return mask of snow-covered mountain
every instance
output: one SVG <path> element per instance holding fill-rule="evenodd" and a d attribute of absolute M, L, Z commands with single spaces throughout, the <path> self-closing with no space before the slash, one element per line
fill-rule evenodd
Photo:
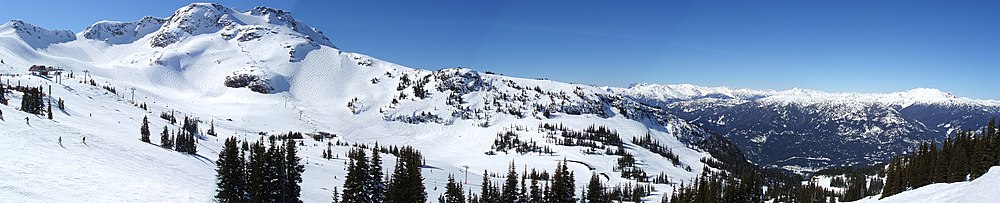
<path fill-rule="evenodd" d="M 2 117 L 0 132 L 0 195 L 13 201 L 72 202 L 163 201 L 210 202 L 215 192 L 214 161 L 225 137 L 235 136 L 254 141 L 262 135 L 288 131 L 336 133 L 336 140 L 353 144 L 412 145 L 427 157 L 424 173 L 428 196 L 436 199 L 449 174 L 469 174 L 467 188 L 478 192 L 484 169 L 501 175 L 513 160 L 519 169 L 553 170 L 558 161 L 568 159 L 579 189 L 592 173 L 604 174 L 609 186 L 637 182 L 624 177 L 616 164 L 623 155 L 611 153 L 616 143 L 636 159 L 635 164 L 649 177 L 661 175 L 669 177 L 669 183 L 652 184 L 657 190 L 644 199 L 658 202 L 660 195 L 671 192 L 671 185 L 691 179 L 703 171 L 701 159 L 711 159 L 710 151 L 718 152 L 728 144 L 708 137 L 709 132 L 667 112 L 607 88 L 485 74 L 461 67 L 433 71 L 409 68 L 361 54 L 340 51 L 319 31 L 295 19 L 287 12 L 262 6 L 242 12 L 216 4 L 196 3 L 179 9 L 167 18 L 146 17 L 134 22 L 101 21 L 76 34 L 65 31 L 50 31 L 16 20 L 0 26 L 0 79 L 4 84 L 43 88 L 51 93 L 44 101 L 65 100 L 65 110 L 57 110 L 52 120 L 18 111 L 23 94 L 17 90 L 4 93 L 11 105 L 0 105 Z M 349 147 L 335 147 L 338 158 L 331 160 L 320 158 L 327 142 L 306 139 L 299 155 L 306 164 L 302 197 L 307 202 L 329 202 L 334 188 L 340 187 L 345 177 L 343 154 Z M 196 155 L 188 155 L 167 150 L 138 140 L 142 117 L 148 117 L 155 132 L 164 125 L 173 131 L 179 127 L 157 117 L 164 111 L 199 119 L 202 126 L 214 125 L 219 137 L 201 135 Z M 564 143 L 564 132 L 599 134 L 586 129 L 593 126 L 607 128 L 622 141 L 597 145 L 601 150 Z M 44 77 L 27 74 L 33 64 L 65 69 L 64 77 Z M 518 153 L 509 148 L 497 148 L 494 141 L 511 134 L 531 152 Z M 656 146 L 632 142 L 647 135 L 656 142 Z M 387 161 L 385 168 L 392 168 L 393 163 Z M 135 107 L 144 103 L 149 109 Z M 543 148 L 552 153 L 537 152 Z"/>
<path fill-rule="evenodd" d="M 920 88 L 902 92 L 881 94 L 859 93 L 829 93 L 805 89 L 775 90 L 759 90 L 722 87 L 703 87 L 691 85 L 668 85 L 639 84 L 626 88 L 608 88 L 613 92 L 651 106 L 655 106 L 729 138 L 741 148 L 754 163 L 799 171 L 810 171 L 829 166 L 880 163 L 893 155 L 908 150 L 920 141 L 940 141 L 955 129 L 978 129 L 989 117 L 1000 114 L 1000 102 L 991 100 L 979 100 L 959 97 L 936 89 Z"/>
<path fill-rule="evenodd" d="M 76 36 L 71 31 L 65 30 L 50 30 L 38 27 L 26 22 L 19 20 L 12 20 L 0 25 L 0 35 L 19 38 L 23 43 L 32 48 L 36 49 L 41 48 L 46 48 L 49 44 L 63 43 L 76 40 Z"/>

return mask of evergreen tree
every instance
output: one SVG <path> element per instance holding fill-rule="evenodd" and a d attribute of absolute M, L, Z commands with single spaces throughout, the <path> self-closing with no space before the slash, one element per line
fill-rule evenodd
<path fill-rule="evenodd" d="M 866 196 L 867 188 L 867 181 L 863 175 L 854 175 L 850 177 L 850 183 L 841 201 L 853 201 L 858 200 Z"/>
<path fill-rule="evenodd" d="M 902 192 L 903 188 L 902 180 L 900 172 L 901 157 L 897 156 L 891 160 L 887 166 L 886 173 L 886 179 L 881 198 L 889 197 L 890 196 Z"/>
<path fill-rule="evenodd" d="M 248 181 L 248 195 L 251 202 L 268 202 L 274 198 L 272 198 L 270 181 L 273 177 L 273 173 L 269 173 L 271 167 L 267 160 L 268 155 L 262 139 L 261 141 L 251 144 L 247 171 Z"/>
<path fill-rule="evenodd" d="M 283 193 L 285 198 L 282 202 L 291 203 L 302 202 L 299 198 L 301 191 L 301 186 L 299 185 L 302 181 L 302 174 L 305 170 L 303 165 L 300 163 L 301 159 L 297 155 L 298 150 L 294 140 L 290 139 L 287 139 L 285 145 L 284 154 L 285 163 L 285 171 L 284 189 Z"/>
<path fill-rule="evenodd" d="M 234 136 L 225 140 L 225 143 L 219 154 L 219 158 L 216 162 L 217 167 L 216 172 L 217 195 L 215 197 L 218 202 L 244 202 L 248 201 L 243 194 L 247 191 L 242 191 L 244 182 L 243 160 L 240 158 L 239 149 Z"/>
<path fill-rule="evenodd" d="M 517 174 L 515 170 L 514 162 L 511 162 L 506 179 L 505 183 L 502 188 L 501 196 L 501 201 L 506 203 L 507 202 L 515 202 L 517 199 Z"/>
<path fill-rule="evenodd" d="M 561 163 L 557 164 L 557 167 L 554 174 L 551 189 L 551 198 L 546 202 L 567 203 L 575 202 L 575 195 L 574 176 L 568 169 L 566 165 L 566 160 L 564 159 Z"/>
<path fill-rule="evenodd" d="M 272 136 L 268 136 L 269 145 L 265 159 L 266 163 L 268 166 L 266 172 L 269 176 L 267 183 L 269 186 L 267 201 L 271 202 L 280 202 L 288 198 L 286 193 L 284 193 L 287 180 L 287 175 L 285 156 L 285 151 L 277 141 L 276 137 Z"/>
<path fill-rule="evenodd" d="M 4 105 L 8 105 L 7 99 L 5 95 L 6 95 L 6 90 L 3 84 L 0 84 L 0 104 Z"/>
<path fill-rule="evenodd" d="M 586 194 L 587 194 L 586 198 L 587 202 L 592 203 L 610 203 L 610 198 L 606 196 L 602 183 L 600 182 L 600 178 L 595 172 L 592 176 L 590 181 L 587 187 Z"/>
<path fill-rule="evenodd" d="M 333 203 L 340 203 L 340 198 L 339 191 L 336 187 L 333 189 L 332 202 Z"/>
<path fill-rule="evenodd" d="M 951 163 L 948 165 L 950 166 L 948 174 L 947 182 L 955 182 L 964 181 L 967 169 L 966 165 L 967 163 L 967 155 L 965 150 L 964 141 L 964 132 L 959 132 L 954 141 L 953 145 L 951 149 L 952 151 L 950 158 Z"/>
<path fill-rule="evenodd" d="M 367 159 L 365 157 L 365 152 L 360 149 L 351 149 L 348 153 L 348 158 L 350 159 L 350 163 L 348 166 L 348 172 L 346 178 L 345 178 L 342 202 L 361 203 L 368 203 L 373 202 L 371 199 L 371 192 L 367 186 L 370 184 L 370 170 Z"/>
<path fill-rule="evenodd" d="M 173 147 L 172 142 L 170 139 L 170 134 L 168 131 L 167 126 L 164 126 L 163 130 L 161 133 L 161 140 L 160 138 L 161 147 L 169 149 L 172 149 Z"/>
<path fill-rule="evenodd" d="M 489 175 L 488 171 L 484 170 L 481 191 L 480 193 L 481 197 L 480 202 L 483 203 L 492 203 L 499 202 L 499 200 L 498 193 L 490 180 L 488 179 Z"/>
<path fill-rule="evenodd" d="M 378 150 L 379 147 L 377 142 L 372 149 L 372 156 L 370 164 L 370 169 L 372 201 L 375 202 L 382 202 L 385 200 L 386 190 L 386 186 L 383 180 L 384 176 L 381 165 L 382 163 L 381 156 Z M 458 192 L 461 193 L 461 191 Z"/>
<path fill-rule="evenodd" d="M 461 184 L 455 182 L 453 175 L 449 174 L 448 181 L 445 191 L 442 195 L 440 199 L 446 203 L 465 203 L 465 199 L 462 188 Z"/>
<path fill-rule="evenodd" d="M 527 202 L 529 198 L 527 190 L 526 181 L 526 177 L 527 173 L 526 170 L 521 174 L 520 185 L 520 192 L 518 196 L 517 201 L 519 203 L 525 203 Z"/>
<path fill-rule="evenodd" d="M 150 135 L 149 124 L 147 116 L 144 116 L 142 126 L 141 124 L 140 132 L 141 136 L 140 140 L 143 142 L 149 143 L 150 141 Z"/>
<path fill-rule="evenodd" d="M 29 88 L 24 88 L 23 92 L 21 108 L 22 111 L 33 114 L 42 114 L 42 109 L 44 105 L 42 102 L 43 95 L 42 91 L 40 87 L 27 87 Z"/>
<path fill-rule="evenodd" d="M 391 203 L 400 203 L 423 202 L 427 201 L 425 188 L 423 184 L 423 178 L 421 174 L 421 169 L 423 166 L 423 159 L 421 153 L 409 146 L 406 146 L 399 150 L 399 157 L 397 160 L 396 167 L 392 176 L 387 195 L 386 202 Z"/>
<path fill-rule="evenodd" d="M 540 187 L 539 187 L 537 179 L 531 179 L 531 183 L 530 198 L 528 202 L 533 203 L 541 203 L 545 200 L 543 200 L 543 195 Z"/>
<path fill-rule="evenodd" d="M 210 125 L 210 129 L 206 132 L 206 134 L 214 136 L 218 136 L 217 135 L 215 131 L 214 124 L 214 120 L 212 120 Z"/>

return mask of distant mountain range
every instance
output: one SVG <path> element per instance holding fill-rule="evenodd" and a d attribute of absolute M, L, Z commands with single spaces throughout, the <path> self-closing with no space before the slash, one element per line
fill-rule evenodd
<path fill-rule="evenodd" d="M 638 84 L 627 88 L 613 88 L 614 92 L 648 105 L 655 106 L 714 132 L 729 138 L 740 147 L 752 161 L 762 165 L 783 168 L 794 171 L 811 171 L 832 166 L 867 165 L 883 162 L 892 156 L 912 148 L 921 141 L 941 141 L 952 131 L 962 129 L 979 129 L 991 117 L 1000 113 L 1000 102 L 991 100 L 981 100 L 958 97 L 936 89 L 919 88 L 903 92 L 880 94 L 852 93 L 829 93 L 811 90 L 795 89 L 781 91 L 742 89 L 722 87 L 703 87 L 691 85 L 670 85 Z"/>

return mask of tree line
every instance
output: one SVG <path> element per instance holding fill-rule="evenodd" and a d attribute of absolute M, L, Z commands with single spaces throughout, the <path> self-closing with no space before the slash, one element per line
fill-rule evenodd
<path fill-rule="evenodd" d="M 975 179 L 986 173 L 990 167 L 1000 165 L 1000 135 L 997 131 L 997 124 L 995 118 L 990 118 L 986 127 L 978 132 L 971 130 L 961 130 L 949 135 L 940 146 L 936 143 L 922 142 L 915 152 L 907 156 L 898 156 L 891 160 L 886 168 L 886 179 L 881 198 L 889 197 L 904 191 L 935 183 L 947 183 L 965 181 Z"/>

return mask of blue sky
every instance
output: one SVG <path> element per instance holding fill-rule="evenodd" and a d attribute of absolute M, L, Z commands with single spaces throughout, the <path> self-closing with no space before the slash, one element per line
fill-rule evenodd
<path fill-rule="evenodd" d="M 325 32 L 337 46 L 347 51 L 363 53 L 410 67 L 436 69 L 459 66 L 529 78 L 544 77 L 562 81 L 599 85 L 626 86 L 632 83 L 690 84 L 765 89 L 807 88 L 833 92 L 890 92 L 922 87 L 938 88 L 964 97 L 1000 99 L 1000 64 L 1000 1 L 731 1 L 480 1 L 259 1 L 244 0 L 218 2 L 243 11 L 259 4 L 291 11 L 295 17 Z M 189 1 L 62 1 L 34 0 L 5 3 L 0 19 L 20 19 L 50 29 L 69 29 L 77 32 L 99 20 L 134 21 L 146 15 L 166 17 Z"/>

